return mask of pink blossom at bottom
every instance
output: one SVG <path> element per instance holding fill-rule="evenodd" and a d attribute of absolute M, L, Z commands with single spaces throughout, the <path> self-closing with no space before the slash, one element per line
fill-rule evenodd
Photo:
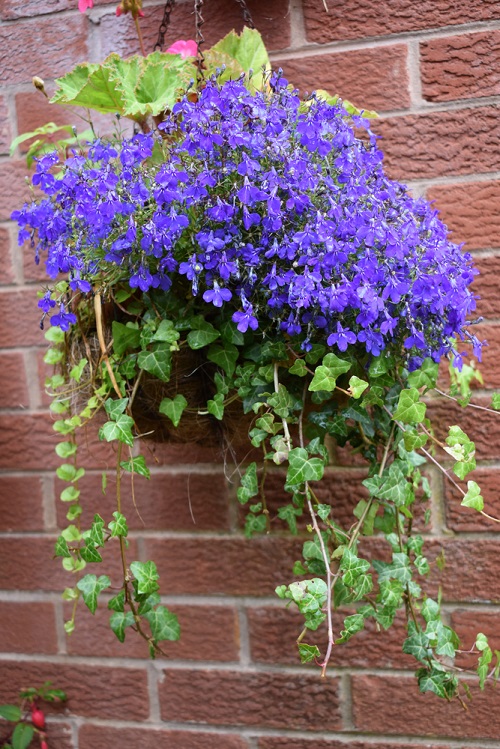
<path fill-rule="evenodd" d="M 93 7 L 93 0 L 78 0 L 78 7 L 79 11 L 83 13 L 88 9 Z"/>

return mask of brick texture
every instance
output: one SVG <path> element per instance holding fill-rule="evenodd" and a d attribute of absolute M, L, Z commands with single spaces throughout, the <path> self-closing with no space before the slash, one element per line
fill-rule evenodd
<path fill-rule="evenodd" d="M 87 37 L 88 19 L 77 13 L 70 17 L 60 16 L 56 24 L 50 19 L 39 19 L 36 23 L 20 21 L 14 24 L 7 24 L 0 27 L 0 44 L 3 54 L 2 84 L 15 84 L 25 82 L 35 76 L 48 79 L 63 75 L 78 63 L 85 59 L 88 55 Z M 27 54 L 19 54 L 20 49 L 26 50 Z"/>
<path fill-rule="evenodd" d="M 57 641 L 55 615 L 53 604 L 49 603 L 8 602 L 0 601 L 0 640 L 2 652 L 53 654 L 57 653 Z"/>
<path fill-rule="evenodd" d="M 4 474 L 0 476 L 0 497 L 2 501 L 2 511 L 0 515 L 0 531 L 20 531 L 43 530 L 44 526 L 43 507 L 43 478 L 38 475 L 25 475 L 11 476 Z"/>
<path fill-rule="evenodd" d="M 354 725 L 358 730 L 375 734 L 411 734 L 415 735 L 466 738 L 476 738 L 480 736 L 493 739 L 498 738 L 500 727 L 495 708 L 497 697 L 494 689 L 488 687 L 483 694 L 473 690 L 473 710 L 465 711 L 457 701 L 448 703 L 444 700 L 436 700 L 430 693 L 420 694 L 415 680 L 411 677 L 354 675 L 352 679 L 353 683 L 353 713 Z M 394 710 L 394 704 L 399 704 L 399 710 Z"/>
<path fill-rule="evenodd" d="M 52 554 L 58 526 L 64 526 L 67 507 L 57 499 L 62 485 L 52 474 L 59 461 L 53 449 L 57 441 L 43 391 L 45 341 L 39 327 L 36 287 L 47 282 L 42 263 L 35 267 L 31 247 L 17 248 L 11 213 L 30 197 L 23 146 L 12 160 L 7 155 L 12 136 L 51 121 L 84 127 L 76 112 L 53 107 L 31 86 L 34 73 L 45 79 L 48 93 L 54 91 L 54 78 L 86 59 L 97 61 L 113 50 L 126 56 L 139 50 L 131 15 L 115 17 L 116 0 L 96 0 L 93 10 L 80 14 L 75 0 L 3 0 L 0 4 L 1 79 L 0 84 L 0 642 L 0 702 L 13 702 L 19 688 L 51 681 L 68 692 L 68 705 L 48 707 L 50 749 L 102 749 L 114 746 L 175 749 L 452 749 L 494 746 L 500 734 L 496 691 L 475 694 L 469 713 L 416 690 L 414 660 L 400 652 L 405 629 L 402 616 L 392 631 L 379 633 L 371 623 L 346 645 L 335 648 L 328 677 L 322 680 L 316 665 L 300 666 L 295 648 L 302 618 L 275 597 L 274 587 L 291 580 L 294 561 L 300 558 L 308 518 L 301 518 L 297 538 L 274 515 L 285 500 L 280 469 L 270 471 L 268 488 L 273 534 L 247 540 L 242 533 L 244 514 L 234 498 L 237 468 L 261 456 L 244 442 L 248 423 L 239 423 L 233 455 L 218 437 L 193 444 L 142 442 L 141 450 L 154 470 L 150 481 L 136 477 L 136 513 L 127 480 L 123 482 L 123 505 L 131 531 L 127 561 L 153 559 L 158 565 L 163 603 L 180 616 L 180 642 L 163 644 L 167 656 L 149 662 L 146 643 L 130 629 L 122 646 L 109 628 L 108 591 L 103 593 L 94 617 L 80 601 L 74 634 L 64 640 L 60 630 L 72 607 L 58 595 L 77 581 Z M 489 341 L 481 364 L 486 390 L 500 387 L 496 353 L 500 342 L 500 204 L 498 114 L 495 97 L 500 94 L 500 5 L 496 2 L 381 0 L 316 0 L 248 0 L 257 27 L 291 82 L 305 92 L 319 86 L 382 114 L 373 124 L 390 175 L 403 182 L 423 183 L 455 239 L 476 255 L 478 311 L 486 319 L 473 330 Z M 480 630 L 497 650 L 500 586 L 497 576 L 500 526 L 461 505 L 461 494 L 441 476 L 432 478 L 443 496 L 430 502 L 436 524 L 426 527 L 431 574 L 421 585 L 435 598 L 442 589 L 443 606 L 467 650 Z M 487 512 L 500 517 L 498 494 L 500 415 L 456 407 L 451 401 L 433 399 L 428 410 L 441 440 L 451 424 L 460 424 L 476 442 L 479 465 L 472 477 L 481 485 Z M 88 471 L 81 483 L 85 528 L 96 511 L 108 522 L 114 509 L 115 448 L 99 441 L 93 427 L 80 437 L 79 461 Z M 335 521 L 349 527 L 367 468 L 347 449 L 331 450 L 337 463 L 317 489 L 319 500 L 333 504 Z M 203 6 L 206 47 L 242 24 L 241 5 L 233 0 L 212 0 Z M 183 0 L 175 5 L 165 44 L 194 37 L 193 3 Z M 147 51 L 154 48 L 164 0 L 148 0 L 141 23 Z M 88 565 L 84 573 L 107 574 L 118 588 L 122 573 L 116 540 L 106 545 L 104 565 Z M 360 555 L 387 560 L 391 550 L 380 538 L 361 539 Z M 109 132 L 113 118 L 93 117 L 97 133 Z M 325 626 L 305 638 L 325 648 Z M 461 654 L 459 666 L 474 668 L 475 656 Z M 474 397 L 479 404 L 489 405 L 490 395 L 481 388 Z M 336 633 L 349 610 L 333 614 Z M 106 497 L 101 491 L 101 470 L 109 475 Z M 444 555 L 445 569 L 438 571 L 437 555 Z M 414 525 L 421 527 L 420 505 Z"/>
<path fill-rule="evenodd" d="M 422 95 L 429 101 L 446 101 L 499 95 L 500 91 L 500 30 L 492 30 L 474 34 L 464 34 L 432 40 L 421 44 Z"/>
<path fill-rule="evenodd" d="M 302 729 L 312 724 L 320 725 L 326 730 L 336 730 L 342 725 L 338 705 L 338 686 L 336 680 L 330 677 L 323 681 L 314 676 L 273 673 L 240 673 L 228 671 L 208 671 L 166 670 L 160 688 L 160 694 L 162 715 L 163 720 L 177 720 L 200 724 L 237 726 L 242 725 L 259 725 L 270 728 Z M 296 709 L 297 704 L 301 704 L 301 710 Z"/>
<path fill-rule="evenodd" d="M 235 735 L 221 735 L 191 731 L 171 731 L 155 729 L 111 728 L 86 724 L 79 730 L 79 749 L 108 749 L 117 742 L 126 747 L 139 746 L 143 749 L 156 749 L 160 746 L 164 749 L 247 749 L 248 745 L 245 740 Z"/>
<path fill-rule="evenodd" d="M 335 40 L 353 39 L 431 29 L 471 22 L 498 19 L 500 15 L 497 4 L 492 0 L 479 3 L 463 3 L 458 0 L 441 0 L 437 3 L 430 0 L 424 0 L 417 5 L 409 0 L 382 0 L 381 2 L 356 0 L 342 0 L 336 3 L 326 2 L 327 12 L 323 0 L 303 0 L 304 16 L 308 39 L 313 42 L 326 43 Z"/>
<path fill-rule="evenodd" d="M 280 60 L 280 64 L 290 82 L 304 93 L 320 88 L 339 95 L 360 107 L 377 109 L 381 111 L 390 109 L 403 108 L 409 104 L 408 80 L 406 66 L 406 49 L 402 44 L 374 49 L 367 49 L 317 56 Z"/>
<path fill-rule="evenodd" d="M 487 180 L 478 182 L 458 183 L 434 186 L 427 191 L 427 197 L 431 200 L 435 200 L 442 218 L 452 231 L 452 239 L 456 242 L 466 242 L 466 249 L 470 250 L 477 249 L 497 248 L 500 244 L 500 216 L 498 209 L 500 202 L 500 184 L 492 180 Z"/>
<path fill-rule="evenodd" d="M 378 144 L 385 156 L 384 162 L 390 176 L 401 181 L 493 171 L 500 169 L 500 156 L 497 146 L 499 134 L 497 117 L 498 113 L 496 107 L 478 107 L 478 108 L 447 112 L 431 113 L 377 120 L 373 124 L 373 130 L 382 137 Z"/>

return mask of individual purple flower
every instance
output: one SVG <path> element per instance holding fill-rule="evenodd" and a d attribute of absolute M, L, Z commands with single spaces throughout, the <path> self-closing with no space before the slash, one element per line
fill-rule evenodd
<path fill-rule="evenodd" d="M 342 326 L 340 322 L 337 322 L 336 328 L 336 332 L 329 335 L 327 339 L 327 344 L 330 346 L 337 345 L 340 351 L 345 352 L 347 349 L 349 344 L 354 344 L 357 339 L 357 335 L 350 330 Z"/>
<path fill-rule="evenodd" d="M 254 316 L 252 307 L 250 304 L 246 304 L 241 312 L 241 309 L 232 314 L 232 319 L 237 325 L 237 329 L 244 334 L 248 329 L 255 330 L 259 327 L 258 319 Z"/>
<path fill-rule="evenodd" d="M 67 312 L 64 303 L 60 303 L 59 313 L 51 316 L 50 320 L 52 326 L 56 326 L 61 328 L 65 332 L 69 330 L 70 326 L 76 323 L 77 319 L 75 313 Z"/>
<path fill-rule="evenodd" d="M 215 281 L 212 288 L 204 292 L 203 296 L 203 300 L 212 304 L 217 307 L 222 307 L 223 303 L 229 301 L 232 296 L 232 292 L 228 289 L 219 287 L 219 284 Z"/>

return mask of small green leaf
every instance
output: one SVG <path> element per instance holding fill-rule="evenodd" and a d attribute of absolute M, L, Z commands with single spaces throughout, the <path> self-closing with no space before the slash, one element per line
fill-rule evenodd
<path fill-rule="evenodd" d="M 152 351 L 140 351 L 137 361 L 139 368 L 150 373 L 159 379 L 166 382 L 170 381 L 172 355 L 168 343 L 160 342 L 153 345 Z"/>
<path fill-rule="evenodd" d="M 71 553 L 70 553 L 66 539 L 61 535 L 60 535 L 56 541 L 54 555 L 60 557 L 64 557 L 68 558 L 71 557 Z"/>
<path fill-rule="evenodd" d="M 92 613 L 94 615 L 97 608 L 97 601 L 100 593 L 111 585 L 111 581 L 107 575 L 102 575 L 98 578 L 93 574 L 87 574 L 77 583 L 77 587 L 81 591 L 84 602 Z"/>
<path fill-rule="evenodd" d="M 114 421 L 108 421 L 99 429 L 99 438 L 108 442 L 117 440 L 131 446 L 134 444 L 134 439 L 131 430 L 134 424 L 134 420 L 127 415 L 123 414 Z"/>
<path fill-rule="evenodd" d="M 207 358 L 222 368 L 230 378 L 234 373 L 239 354 L 238 348 L 234 345 L 230 343 L 225 343 L 224 346 L 216 345 L 211 345 L 207 353 Z"/>
<path fill-rule="evenodd" d="M 207 409 L 209 413 L 219 420 L 222 420 L 224 412 L 224 397 L 222 393 L 219 393 L 214 396 L 214 399 L 207 400 Z"/>
<path fill-rule="evenodd" d="M 4 704 L 6 705 L 0 705 L 0 716 L 6 720 L 13 722 L 18 722 L 21 718 L 21 711 L 19 707 L 14 705 Z"/>
<path fill-rule="evenodd" d="M 176 342 L 180 338 L 180 333 L 175 329 L 174 324 L 171 320 L 162 320 L 159 326 L 152 339 L 154 341 L 163 341 L 171 344 Z"/>
<path fill-rule="evenodd" d="M 180 421 L 183 412 L 188 404 L 187 400 L 182 394 L 178 393 L 174 398 L 163 398 L 159 407 L 159 411 L 170 419 L 175 427 L 177 427 Z"/>
<path fill-rule="evenodd" d="M 65 459 L 75 454 L 77 450 L 77 444 L 67 441 L 63 442 L 57 444 L 55 448 L 57 454 L 60 458 Z"/>
<path fill-rule="evenodd" d="M 359 399 L 368 386 L 368 382 L 362 380 L 356 376 L 352 376 L 349 381 L 349 389 L 353 398 Z"/>
<path fill-rule="evenodd" d="M 158 605 L 154 610 L 145 613 L 144 616 L 150 624 L 153 639 L 157 642 L 164 640 L 177 641 L 180 636 L 180 627 L 177 616 L 162 605 Z"/>
<path fill-rule="evenodd" d="M 426 404 L 419 402 L 420 396 L 419 391 L 415 388 L 401 391 L 399 398 L 398 406 L 393 416 L 394 419 L 400 421 L 405 424 L 410 424 L 421 423 L 425 417 L 426 408 Z"/>
<path fill-rule="evenodd" d="M 63 490 L 60 495 L 60 499 L 64 502 L 73 502 L 77 501 L 81 493 L 81 491 L 74 486 L 70 485 Z"/>
<path fill-rule="evenodd" d="M 105 408 L 107 415 L 108 413 L 109 418 L 116 421 L 125 411 L 127 407 L 129 399 L 127 398 L 122 398 L 118 399 L 108 398 L 105 402 Z"/>
<path fill-rule="evenodd" d="M 65 338 L 65 333 L 57 326 L 51 326 L 44 334 L 45 339 L 50 342 L 56 344 L 60 344 L 64 342 Z"/>
<path fill-rule="evenodd" d="M 119 593 L 108 601 L 108 609 L 118 612 L 123 612 L 125 604 L 125 594 L 123 588 Z"/>
<path fill-rule="evenodd" d="M 11 740 L 12 744 L 12 749 L 26 749 L 30 744 L 34 734 L 34 727 L 30 724 L 22 722 L 16 725 L 13 732 Z"/>
<path fill-rule="evenodd" d="M 137 581 L 138 591 L 139 594 L 148 594 L 156 592 L 159 588 L 157 581 L 159 577 L 155 563 L 151 561 L 143 562 L 136 561 L 131 563 L 130 569 Z"/>
<path fill-rule="evenodd" d="M 135 623 L 134 616 L 131 611 L 126 612 L 116 611 L 110 616 L 110 627 L 115 634 L 119 641 L 123 643 L 125 639 L 125 629 L 131 626 Z"/>
<path fill-rule="evenodd" d="M 257 464 L 253 461 L 247 468 L 245 472 L 241 477 L 240 486 L 237 491 L 237 498 L 241 504 L 245 504 L 250 499 L 258 494 Z"/>
<path fill-rule="evenodd" d="M 128 534 L 128 528 L 126 518 L 121 512 L 115 511 L 113 513 L 114 521 L 112 521 L 108 524 L 108 528 L 110 529 L 112 537 L 126 537 Z"/>
<path fill-rule="evenodd" d="M 318 647 L 314 645 L 310 645 L 302 642 L 298 644 L 299 655 L 302 663 L 308 663 L 320 657 L 321 654 Z"/>
<path fill-rule="evenodd" d="M 87 366 L 88 360 L 84 358 L 80 360 L 80 362 L 71 369 L 69 377 L 77 382 L 81 380 L 86 364 Z"/>
<path fill-rule="evenodd" d="M 124 470 L 128 472 L 137 474 L 142 476 L 150 480 L 150 471 L 146 464 L 144 456 L 140 455 L 135 457 L 134 457 L 127 461 L 123 461 L 119 464 Z"/>
<path fill-rule="evenodd" d="M 462 506 L 470 507 L 475 509 L 480 512 L 484 509 L 484 501 L 481 495 L 481 491 L 479 485 L 474 481 L 468 481 L 467 486 L 468 486 L 468 490 L 463 499 L 461 503 Z"/>
<path fill-rule="evenodd" d="M 293 364 L 289 369 L 289 373 L 302 377 L 306 375 L 308 371 L 305 363 L 303 359 L 297 358 Z M 311 647 L 310 645 L 306 647 Z"/>
<path fill-rule="evenodd" d="M 191 349 L 196 350 L 209 345 L 220 337 L 220 332 L 213 326 L 209 323 L 207 323 L 202 329 L 192 330 L 187 337 L 187 342 Z"/>
<path fill-rule="evenodd" d="M 322 478 L 324 471 L 324 461 L 319 458 L 310 458 L 307 452 L 304 448 L 294 448 L 288 453 L 289 465 L 286 478 L 286 483 L 291 486 L 303 483 L 307 481 L 318 481 Z"/>

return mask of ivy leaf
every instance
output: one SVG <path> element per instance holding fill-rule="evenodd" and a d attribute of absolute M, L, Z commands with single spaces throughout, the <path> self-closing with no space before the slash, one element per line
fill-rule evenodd
<path fill-rule="evenodd" d="M 425 692 L 430 691 L 443 698 L 450 698 L 454 693 L 456 689 L 456 678 L 450 676 L 446 672 L 424 669 L 419 669 L 416 673 L 418 681 L 420 692 Z"/>
<path fill-rule="evenodd" d="M 303 359 L 297 358 L 293 364 L 289 369 L 289 373 L 302 377 L 306 375 L 308 370 L 306 365 Z M 306 647 L 311 647 L 310 645 Z"/>
<path fill-rule="evenodd" d="M 155 563 L 151 561 L 148 561 L 144 563 L 137 561 L 131 563 L 130 569 L 137 581 L 138 594 L 148 594 L 156 592 L 159 588 L 157 581 L 159 577 Z"/>
<path fill-rule="evenodd" d="M 398 406 L 393 416 L 394 419 L 400 421 L 405 424 L 421 423 L 425 417 L 426 408 L 426 404 L 419 402 L 420 394 L 416 388 L 410 388 L 412 389 L 402 390 L 399 397 Z"/>
<path fill-rule="evenodd" d="M 484 509 L 484 501 L 482 495 L 481 497 L 480 488 L 475 481 L 468 481 L 467 486 L 468 486 L 468 490 L 461 503 L 462 506 L 470 507 L 475 509 L 480 512 Z"/>
<path fill-rule="evenodd" d="M 359 399 L 368 386 L 368 382 L 361 379 L 356 376 L 352 376 L 349 381 L 349 389 L 353 398 Z"/>
<path fill-rule="evenodd" d="M 351 367 L 351 363 L 338 357 L 332 353 L 328 353 L 323 359 L 322 365 L 316 368 L 314 376 L 308 388 L 311 391 L 319 391 L 324 390 L 330 392 L 334 390 L 336 386 L 336 380 L 342 374 L 347 372 Z"/>
<path fill-rule="evenodd" d="M 222 420 L 224 413 L 224 395 L 221 393 L 219 393 L 214 396 L 214 399 L 207 400 L 207 409 L 209 413 L 219 420 Z"/>
<path fill-rule="evenodd" d="M 123 588 L 118 594 L 108 601 L 108 609 L 118 612 L 123 612 L 125 604 L 125 594 Z"/>
<path fill-rule="evenodd" d="M 324 461 L 319 458 L 310 458 L 306 450 L 300 447 L 290 450 L 288 455 L 289 465 L 286 478 L 286 484 L 292 486 L 309 481 L 318 481 L 322 478 L 324 471 Z"/>
<path fill-rule="evenodd" d="M 302 509 L 295 506 L 291 504 L 287 504 L 289 505 L 278 507 L 278 517 L 283 520 L 287 523 L 291 533 L 295 535 L 298 533 L 297 527 L 297 517 L 302 515 Z"/>
<path fill-rule="evenodd" d="M 267 402 L 273 409 L 276 414 L 282 418 L 288 418 L 291 410 L 294 405 L 294 399 L 283 384 L 281 382 L 278 387 L 278 391 L 268 396 Z"/>
<path fill-rule="evenodd" d="M 147 620 L 151 628 L 153 639 L 157 642 L 164 640 L 177 641 L 180 636 L 180 626 L 176 615 L 163 606 L 159 605 L 156 609 L 145 613 L 144 616 Z"/>
<path fill-rule="evenodd" d="M 126 518 L 121 512 L 115 511 L 113 513 L 114 521 L 112 521 L 108 524 L 108 528 L 110 529 L 112 537 L 126 537 L 128 534 L 128 528 Z"/>
<path fill-rule="evenodd" d="M 152 341 L 162 341 L 171 344 L 175 343 L 180 337 L 180 333 L 175 329 L 174 324 L 171 320 L 162 320 L 152 338 Z"/>
<path fill-rule="evenodd" d="M 302 663 L 308 663 L 320 657 L 321 654 L 318 647 L 302 642 L 298 644 L 299 655 Z"/>
<path fill-rule="evenodd" d="M 144 456 L 141 455 L 134 457 L 127 461 L 123 461 L 119 464 L 125 471 L 143 476 L 147 479 L 150 479 L 150 470 L 147 466 Z"/>
<path fill-rule="evenodd" d="M 140 348 L 140 333 L 138 323 L 134 323 L 130 322 L 125 324 L 113 320 L 112 324 L 113 346 L 113 351 L 117 356 L 121 356 L 128 350 L 134 350 Z"/>
<path fill-rule="evenodd" d="M 119 611 L 115 611 L 110 618 L 110 627 L 115 634 L 119 641 L 123 643 L 125 639 L 125 629 L 133 625 L 134 623 L 134 616 L 131 611 L 126 612 Z"/>
<path fill-rule="evenodd" d="M 183 412 L 188 404 L 187 400 L 182 394 L 178 393 L 173 399 L 167 398 L 162 399 L 159 407 L 159 411 L 170 419 L 175 427 L 177 427 L 180 421 Z"/>
<path fill-rule="evenodd" d="M 209 323 L 205 323 L 207 324 L 202 328 L 190 331 L 187 337 L 187 342 L 191 349 L 196 350 L 208 346 L 220 337 L 220 332 L 213 326 Z"/>
<path fill-rule="evenodd" d="M 344 570 L 343 579 L 344 584 L 349 587 L 355 587 L 357 578 L 366 573 L 370 567 L 370 564 L 367 560 L 361 559 L 353 552 L 350 549 L 346 548 L 343 553 L 339 569 Z"/>
<path fill-rule="evenodd" d="M 70 457 L 76 453 L 77 449 L 77 444 L 67 441 L 56 444 L 55 450 L 58 456 L 63 459 Z"/>
<path fill-rule="evenodd" d="M 102 562 L 102 557 L 96 548 L 94 542 L 89 538 L 85 538 L 85 547 L 80 549 L 80 554 L 81 558 L 86 562 L 91 563 L 98 563 Z"/>
<path fill-rule="evenodd" d="M 259 534 L 264 532 L 267 526 L 267 522 L 266 515 L 262 514 L 254 514 L 251 511 L 246 517 L 244 530 L 246 538 L 250 538 L 255 533 Z"/>
<path fill-rule="evenodd" d="M 95 514 L 94 519 L 89 532 L 89 538 L 93 541 L 95 545 L 100 547 L 104 546 L 104 535 L 103 531 L 104 525 L 104 520 L 99 514 Z"/>
<path fill-rule="evenodd" d="M 123 414 L 116 419 L 116 421 L 108 421 L 99 429 L 99 438 L 108 442 L 116 440 L 133 447 L 134 441 L 131 429 L 134 424 L 134 420 L 127 415 Z"/>
<path fill-rule="evenodd" d="M 237 498 L 241 504 L 245 504 L 250 499 L 258 494 L 257 464 L 253 461 L 247 468 L 240 481 L 240 486 L 237 491 Z"/>
<path fill-rule="evenodd" d="M 171 353 L 168 344 L 161 342 L 153 345 L 153 349 L 149 351 L 140 351 L 137 362 L 140 369 L 148 372 L 164 382 L 168 382 L 170 378 L 171 368 Z"/>
<path fill-rule="evenodd" d="M 207 358 L 222 368 L 229 378 L 232 376 L 235 370 L 236 364 L 239 354 L 238 348 L 234 345 L 226 342 L 224 346 L 216 345 L 211 345 L 207 353 Z"/>
<path fill-rule="evenodd" d="M 352 636 L 362 630 L 365 625 L 365 619 L 364 615 L 360 613 L 357 613 L 353 615 L 347 616 L 344 621 L 344 628 L 340 634 L 340 638 L 335 641 L 335 644 L 339 644 L 347 642 Z"/>
<path fill-rule="evenodd" d="M 63 557 L 67 558 L 71 557 L 71 553 L 70 553 L 66 539 L 61 535 L 60 535 L 56 541 L 55 546 L 54 555 L 57 557 Z"/>
<path fill-rule="evenodd" d="M 98 578 L 93 574 L 87 574 L 82 579 L 77 582 L 77 588 L 81 591 L 84 602 L 91 612 L 93 614 L 95 614 L 99 594 L 106 588 L 110 587 L 111 583 L 110 578 L 106 575 L 102 575 Z"/>
<path fill-rule="evenodd" d="M 118 419 L 120 415 L 124 414 L 128 404 L 129 398 L 122 398 L 118 399 L 108 398 L 105 402 L 105 409 L 110 419 L 114 420 Z"/>
<path fill-rule="evenodd" d="M 412 633 L 404 642 L 402 649 L 404 653 L 411 655 L 421 662 L 426 662 L 428 658 L 432 653 L 432 651 L 429 646 L 428 638 L 425 633 L 413 625 Z"/>
<path fill-rule="evenodd" d="M 438 375 L 439 365 L 429 358 L 426 358 L 420 368 L 410 373 L 408 377 L 408 383 L 411 388 L 416 388 L 418 389 L 424 387 L 430 389 L 435 387 L 436 385 Z"/>

